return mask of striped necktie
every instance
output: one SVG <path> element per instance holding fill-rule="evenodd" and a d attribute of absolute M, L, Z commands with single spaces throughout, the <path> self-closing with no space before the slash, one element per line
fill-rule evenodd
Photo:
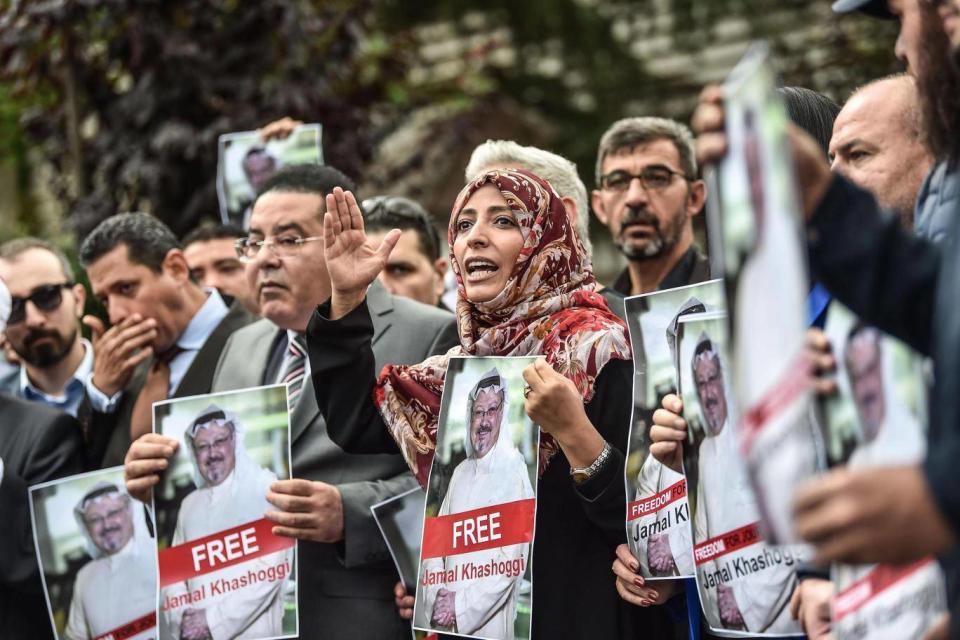
<path fill-rule="evenodd" d="M 294 340 L 289 340 L 284 362 L 283 375 L 280 382 L 288 386 L 288 404 L 289 410 L 293 410 L 302 391 L 305 376 L 307 356 L 305 338 L 298 334 Z"/>

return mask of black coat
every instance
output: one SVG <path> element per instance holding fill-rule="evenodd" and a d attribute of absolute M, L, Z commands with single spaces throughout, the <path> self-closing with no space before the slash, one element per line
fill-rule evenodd
<path fill-rule="evenodd" d="M 624 451 L 627 447 L 632 395 L 632 363 L 616 359 L 605 366 L 595 383 L 595 396 L 586 407 L 587 416 L 600 433 L 614 447 L 613 455 L 600 474 L 578 486 L 569 476 L 570 467 L 562 452 L 553 458 L 539 482 L 533 562 L 533 613 L 531 638 L 668 638 L 672 632 L 665 613 L 659 608 L 642 609 L 624 602 L 616 592 L 611 568 L 617 544 L 626 543 L 625 520 Z M 330 438 L 350 453 L 395 453 L 398 449 L 371 399 L 376 373 L 370 342 L 373 330 L 366 306 L 362 305 L 338 321 L 325 320 L 327 308 L 321 307 L 308 329 L 308 344 L 318 403 L 326 419 Z"/>
<path fill-rule="evenodd" d="M 83 467 L 81 430 L 79 424 L 72 416 L 40 404 L 0 394 L 0 456 L 4 466 L 0 487 L 0 637 L 6 640 L 53 638 L 34 548 L 29 505 L 28 486 L 81 472 Z"/>

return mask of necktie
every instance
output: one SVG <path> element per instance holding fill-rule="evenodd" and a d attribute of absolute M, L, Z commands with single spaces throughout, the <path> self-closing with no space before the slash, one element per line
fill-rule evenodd
<path fill-rule="evenodd" d="M 152 431 L 152 423 L 153 419 L 152 406 L 154 402 L 166 400 L 169 394 L 170 374 L 170 362 L 184 350 L 175 345 L 170 349 L 156 357 L 149 370 L 144 384 L 136 400 L 131 414 L 130 427 L 131 442 L 137 440 L 141 436 Z"/>
<path fill-rule="evenodd" d="M 305 376 L 307 356 L 305 338 L 298 334 L 294 340 L 289 341 L 284 361 L 283 374 L 280 381 L 288 386 L 288 408 L 292 412 L 302 391 Z"/>

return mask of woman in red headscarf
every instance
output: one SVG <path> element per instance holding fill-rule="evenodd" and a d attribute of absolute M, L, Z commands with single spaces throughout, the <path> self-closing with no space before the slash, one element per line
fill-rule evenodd
<path fill-rule="evenodd" d="M 475 179 L 460 192 L 451 214 L 448 236 L 458 291 L 456 314 L 461 345 L 412 367 L 387 365 L 374 381 L 373 328 L 364 300 L 366 289 L 383 266 L 400 233 L 392 231 L 378 248 L 366 240 L 360 211 L 352 194 L 337 189 L 327 197 L 324 244 L 333 290 L 331 300 L 318 308 L 307 331 L 314 386 L 331 438 L 350 453 L 395 453 L 398 447 L 424 487 L 434 452 L 443 383 L 448 356 L 544 356 L 524 371 L 527 414 L 542 428 L 533 570 L 532 638 L 659 638 L 671 635 L 662 611 L 630 606 L 618 597 L 609 573 L 617 544 L 625 542 L 623 460 L 630 422 L 633 372 L 627 330 L 598 293 L 591 266 L 560 199 L 546 182 L 523 170 L 493 170 Z M 658 597 L 653 588 L 642 587 L 652 601 Z"/>

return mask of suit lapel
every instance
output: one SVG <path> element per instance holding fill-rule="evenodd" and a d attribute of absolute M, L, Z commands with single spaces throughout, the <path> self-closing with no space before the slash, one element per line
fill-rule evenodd
<path fill-rule="evenodd" d="M 173 397 L 178 398 L 209 393 L 217 363 L 227 340 L 232 333 L 250 322 L 251 316 L 237 303 L 217 326 L 204 343 L 184 375 Z"/>
<path fill-rule="evenodd" d="M 316 421 L 322 426 L 322 421 L 318 421 L 320 413 L 312 380 L 305 378 L 303 388 L 295 406 L 290 416 L 291 428 L 291 445 L 297 441 L 307 430 L 308 427 Z"/>
<path fill-rule="evenodd" d="M 367 295 L 367 305 L 370 312 L 374 330 L 374 334 L 371 341 L 371 345 L 375 345 L 383 336 L 391 326 L 391 317 L 394 310 L 392 297 L 376 279 L 373 284 L 368 288 Z"/>

